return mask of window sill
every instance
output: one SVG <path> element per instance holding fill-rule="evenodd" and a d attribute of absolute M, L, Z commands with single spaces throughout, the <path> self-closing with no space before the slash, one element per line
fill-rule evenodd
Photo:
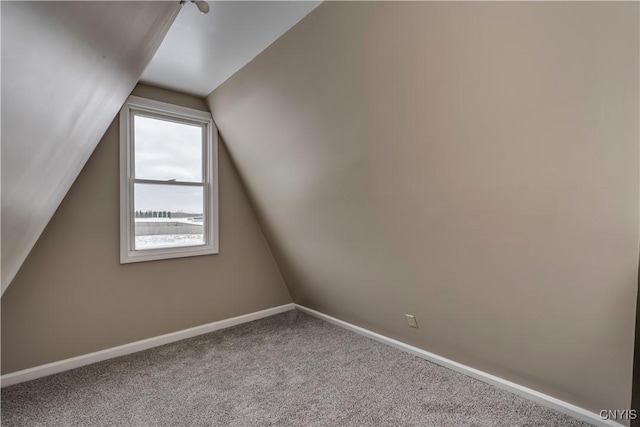
<path fill-rule="evenodd" d="M 122 264 L 169 259 L 218 254 L 219 252 L 218 247 L 208 246 L 195 246 L 193 247 L 161 248 L 157 249 L 150 249 L 139 251 L 129 251 L 126 255 L 121 257 L 120 262 Z"/>

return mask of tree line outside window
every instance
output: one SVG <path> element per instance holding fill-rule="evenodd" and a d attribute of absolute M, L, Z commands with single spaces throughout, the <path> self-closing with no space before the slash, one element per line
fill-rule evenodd
<path fill-rule="evenodd" d="M 155 211 L 147 210 L 149 211 L 136 210 L 134 213 L 136 218 L 188 218 L 201 217 L 204 215 L 201 213 L 191 213 L 179 211 L 178 212 L 164 211 Z"/>
<path fill-rule="evenodd" d="M 172 218 L 172 213 L 168 211 L 148 211 L 136 210 L 135 213 L 135 217 L 138 218 Z"/>

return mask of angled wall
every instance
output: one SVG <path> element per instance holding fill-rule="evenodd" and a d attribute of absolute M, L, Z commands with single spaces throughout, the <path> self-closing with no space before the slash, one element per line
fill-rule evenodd
<path fill-rule="evenodd" d="M 157 49 L 179 10 L 178 2 L 38 1 L 2 1 L 0 5 L 1 16 L 2 174 L 1 290 L 5 291 L 58 206 Z"/>
<path fill-rule="evenodd" d="M 296 302 L 597 412 L 603 408 L 630 407 L 635 305 L 638 268 L 638 116 L 638 3 L 574 2 L 325 2 L 208 97 L 213 115 L 248 188 L 281 270 Z M 411 329 L 405 324 L 404 313 L 416 314 L 420 329 Z"/>
<path fill-rule="evenodd" d="M 220 254 L 122 265 L 119 261 L 119 121 L 116 117 L 61 204 L 1 301 L 2 374 L 7 373 L 243 314 L 292 302 L 283 280 L 222 141 L 219 152 Z M 208 110 L 203 100 L 139 84 L 132 94 L 201 110 Z"/>

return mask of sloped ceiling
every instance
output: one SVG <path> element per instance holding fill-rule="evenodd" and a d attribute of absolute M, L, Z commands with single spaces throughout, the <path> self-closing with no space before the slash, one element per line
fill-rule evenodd
<path fill-rule="evenodd" d="M 245 181 L 288 286 L 296 302 L 595 411 L 609 407 L 629 407 L 631 384 L 635 303 L 638 266 L 638 3 L 548 2 L 325 2 L 207 97 L 216 123 Z M 403 314 L 415 314 L 420 328 L 408 328 Z"/>
<path fill-rule="evenodd" d="M 187 5 L 182 9 L 154 57 L 142 76 L 143 82 L 204 97 L 251 60 L 306 15 L 320 4 L 320 1 L 216 1 L 210 3 L 211 11 L 205 15 L 200 14 L 195 6 Z"/>
<path fill-rule="evenodd" d="M 2 257 L 2 293 L 6 289 L 93 150 L 134 86 L 160 44 L 179 10 L 179 2 L 22 2 L 2 1 L 0 5 L 1 19 L 1 69 L 2 229 L 1 233 Z M 61 250 L 80 251 L 83 248 L 61 248 Z"/>

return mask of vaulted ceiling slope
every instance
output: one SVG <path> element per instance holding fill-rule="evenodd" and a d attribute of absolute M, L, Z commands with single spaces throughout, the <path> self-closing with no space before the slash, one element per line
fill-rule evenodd
<path fill-rule="evenodd" d="M 1 6 L 1 64 L 2 234 L 2 293 L 6 289 L 107 128 L 136 83 L 164 37 L 179 10 L 178 2 L 24 2 L 2 1 Z M 79 251 L 83 248 L 61 248 L 61 250 Z"/>
<path fill-rule="evenodd" d="M 196 7 L 184 7 L 181 11 L 142 77 L 143 82 L 204 97 L 211 93 L 215 88 L 253 59 L 258 54 L 322 2 L 318 1 L 262 1 L 216 1 L 210 3 L 211 11 L 205 15 L 200 14 Z"/>
<path fill-rule="evenodd" d="M 628 406 L 630 399 L 638 257 L 638 91 L 638 3 L 522 2 L 325 2 L 208 97 L 215 121 L 247 185 L 294 301 L 592 410 Z M 420 328 L 408 328 L 403 314 L 415 314 Z"/>

